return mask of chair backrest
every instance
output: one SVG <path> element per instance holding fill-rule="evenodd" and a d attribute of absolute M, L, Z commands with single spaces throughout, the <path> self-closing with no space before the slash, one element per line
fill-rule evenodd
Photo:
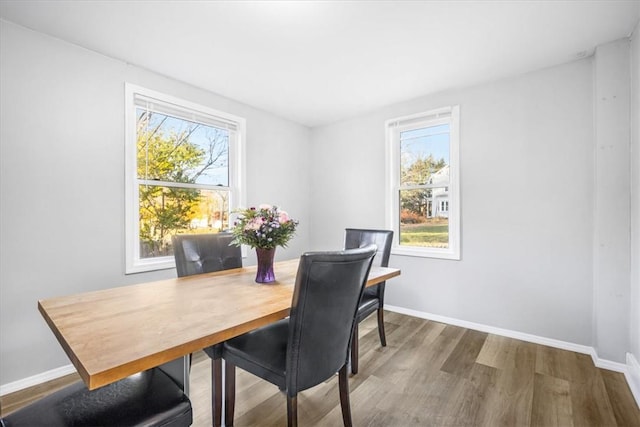
<path fill-rule="evenodd" d="M 360 248 L 374 243 L 377 246 L 378 250 L 376 257 L 374 258 L 373 265 L 384 267 L 388 267 L 394 231 L 388 230 L 358 229 L 352 228 L 347 228 L 345 232 L 345 249 Z"/>
<path fill-rule="evenodd" d="M 211 234 L 182 234 L 172 236 L 172 241 L 178 278 L 191 275 L 242 267 L 242 259 L 240 247 L 228 245 L 233 239 L 232 233 L 215 233 Z"/>
<path fill-rule="evenodd" d="M 364 248 L 332 252 L 314 252 L 306 253 L 301 256 L 295 284 L 289 323 L 289 332 L 286 367 L 287 377 L 287 389 L 290 396 L 324 381 L 336 373 L 347 361 L 350 339 L 353 332 L 355 317 L 376 249 L 375 244 Z"/>

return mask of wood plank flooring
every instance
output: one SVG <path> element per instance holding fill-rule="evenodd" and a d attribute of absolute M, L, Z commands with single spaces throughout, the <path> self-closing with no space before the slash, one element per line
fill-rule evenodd
<path fill-rule="evenodd" d="M 564 426 L 640 426 L 640 412 L 622 374 L 596 368 L 589 356 L 398 314 L 386 312 L 387 348 L 380 347 L 375 316 L 371 316 L 360 325 L 360 359 L 359 374 L 350 378 L 351 405 L 354 426 Z M 275 386 L 237 369 L 236 426 L 286 426 L 286 399 Z M 299 423 L 303 426 L 342 426 L 336 377 L 300 394 L 298 398 Z M 191 380 L 191 397 L 194 410 L 194 427 L 210 426 L 210 363 L 207 356 L 200 352 L 195 355 Z M 0 397 L 0 413 L 5 414 L 77 378 L 70 376 L 52 383 Z"/>

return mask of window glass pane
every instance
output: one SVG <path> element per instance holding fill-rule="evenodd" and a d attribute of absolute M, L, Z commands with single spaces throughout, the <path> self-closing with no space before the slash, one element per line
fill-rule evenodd
<path fill-rule="evenodd" d="M 138 177 L 140 179 L 225 186 L 229 186 L 228 160 L 229 134 L 228 130 L 171 116 L 137 107 L 136 112 L 136 129 Z"/>
<path fill-rule="evenodd" d="M 139 185 L 139 196 L 140 258 L 151 258 L 163 256 L 172 256 L 171 235 L 181 233 L 207 233 L 218 232 L 229 228 L 229 192 L 225 190 L 206 190 L 147 185 Z"/>
<path fill-rule="evenodd" d="M 450 141 L 449 124 L 442 125 L 431 126 L 400 132 L 400 176 L 400 186 L 449 183 L 449 163 Z"/>
<path fill-rule="evenodd" d="M 422 189 L 400 190 L 400 245 L 439 248 L 449 248 L 449 223 L 448 219 L 449 209 L 448 190 L 445 186 L 436 188 Z"/>

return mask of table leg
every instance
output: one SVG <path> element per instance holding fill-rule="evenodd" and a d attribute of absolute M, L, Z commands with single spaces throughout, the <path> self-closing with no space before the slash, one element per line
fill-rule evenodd
<path fill-rule="evenodd" d="M 163 371 L 181 386 L 186 394 L 189 395 L 189 378 L 191 362 L 191 355 L 189 354 L 161 365 L 158 367 Z"/>

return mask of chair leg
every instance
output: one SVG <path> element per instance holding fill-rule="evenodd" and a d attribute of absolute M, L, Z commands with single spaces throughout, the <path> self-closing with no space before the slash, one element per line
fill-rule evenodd
<path fill-rule="evenodd" d="M 288 423 L 288 427 L 297 427 L 297 395 L 292 397 L 287 394 L 287 411 Z"/>
<path fill-rule="evenodd" d="M 211 358 L 211 373 L 212 395 L 212 419 L 214 427 L 221 427 L 222 399 L 222 359 L 218 358 Z"/>
<path fill-rule="evenodd" d="M 382 346 L 385 347 L 386 345 L 386 338 L 384 324 L 384 312 L 382 307 L 380 307 L 377 311 L 378 329 L 380 341 Z"/>
<path fill-rule="evenodd" d="M 349 388 L 348 381 L 347 368 L 346 364 L 339 370 L 339 389 L 340 399 L 343 421 L 345 427 L 352 427 L 352 421 L 350 407 Z"/>
<path fill-rule="evenodd" d="M 351 371 L 353 375 L 357 374 L 358 370 L 358 364 L 359 342 L 359 338 L 358 333 L 359 335 L 358 324 L 356 320 L 353 335 L 351 341 L 351 355 L 350 359 L 351 363 Z"/>
<path fill-rule="evenodd" d="M 225 367 L 225 426 L 233 426 L 234 419 L 235 401 L 235 365 L 227 361 L 226 360 Z"/>

